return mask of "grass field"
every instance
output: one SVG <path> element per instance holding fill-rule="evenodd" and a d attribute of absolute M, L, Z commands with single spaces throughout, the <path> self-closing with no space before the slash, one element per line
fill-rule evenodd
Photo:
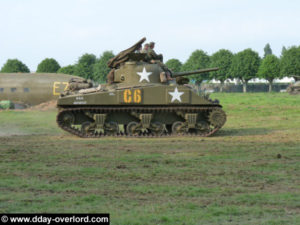
<path fill-rule="evenodd" d="M 219 98 L 228 116 L 227 124 L 214 137 L 202 138 L 160 138 L 156 139 L 136 138 L 80 139 L 58 129 L 55 122 L 56 111 L 41 112 L 37 111 L 0 111 L 0 212 L 40 212 L 57 213 L 70 212 L 111 213 L 111 224 L 266 224 L 270 225 L 285 224 L 300 224 L 300 96 L 291 96 L 285 93 L 261 94 L 213 94 L 211 98 Z"/>

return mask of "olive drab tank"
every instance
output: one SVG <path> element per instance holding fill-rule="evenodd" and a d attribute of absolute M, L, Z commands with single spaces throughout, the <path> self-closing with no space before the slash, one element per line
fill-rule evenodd
<path fill-rule="evenodd" d="M 294 95 L 299 95 L 300 93 L 300 76 L 293 76 L 295 80 L 295 83 L 289 85 L 287 89 L 286 90 L 289 94 Z"/>
<path fill-rule="evenodd" d="M 189 75 L 202 73 L 217 70 L 217 68 L 204 69 L 195 71 L 176 73 L 169 71 L 162 62 L 150 60 L 146 54 L 136 52 L 145 40 L 145 37 L 130 48 L 121 52 L 108 62 L 108 66 L 112 69 L 108 76 L 108 83 L 91 88 L 87 88 L 73 91 L 69 90 L 61 94 L 57 104 L 59 111 L 57 117 L 57 123 L 64 130 L 80 137 L 126 136 L 166 136 L 187 135 L 210 136 L 221 128 L 226 123 L 226 115 L 218 101 L 212 101 L 206 96 L 199 95 L 192 85 L 188 85 L 188 79 L 183 77 Z M 87 83 L 83 80 L 79 82 Z"/>

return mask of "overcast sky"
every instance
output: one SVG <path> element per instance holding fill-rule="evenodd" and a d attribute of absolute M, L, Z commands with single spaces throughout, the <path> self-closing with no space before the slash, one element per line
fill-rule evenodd
<path fill-rule="evenodd" d="M 104 50 L 112 50 L 115 54 L 133 44 L 143 37 L 147 37 L 147 41 L 156 41 L 156 52 L 164 53 L 164 59 L 177 58 L 184 62 L 195 49 L 202 49 L 210 55 L 222 48 L 228 49 L 235 53 L 246 48 L 251 48 L 263 55 L 263 49 L 266 43 L 270 43 L 273 53 L 279 56 L 283 46 L 300 45 L 300 0 L 294 0 L 200 0 L 185 0 L 181 1 L 173 0 L 158 1 L 154 0 L 149 1 L 127 0 L 120 1 L 114 0 L 0 0 L 0 67 L 10 58 L 17 58 L 25 63 L 34 72 L 38 64 L 45 58 L 55 58 L 63 66 L 75 63 L 80 55 L 87 53 L 93 53 L 98 57 Z"/>

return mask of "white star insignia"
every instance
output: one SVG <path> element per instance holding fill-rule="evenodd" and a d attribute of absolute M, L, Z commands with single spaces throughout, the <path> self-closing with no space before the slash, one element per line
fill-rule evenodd
<path fill-rule="evenodd" d="M 139 83 L 140 82 L 144 80 L 149 81 L 147 82 L 151 82 L 149 80 L 149 76 L 153 73 L 151 72 L 147 72 L 145 68 L 146 67 L 144 67 L 142 72 L 137 72 L 137 73 L 140 77 Z"/>
<path fill-rule="evenodd" d="M 172 97 L 171 102 L 175 102 L 173 101 L 178 100 L 180 103 L 181 101 L 181 95 L 185 94 L 183 93 L 185 92 L 179 92 L 177 88 L 177 86 L 173 92 L 169 92 L 169 93 Z"/>

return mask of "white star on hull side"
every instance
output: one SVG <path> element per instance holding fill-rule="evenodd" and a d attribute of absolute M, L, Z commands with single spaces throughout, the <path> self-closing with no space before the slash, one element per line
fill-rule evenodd
<path fill-rule="evenodd" d="M 169 93 L 172 97 L 171 102 L 173 102 L 177 100 L 180 102 L 181 102 L 181 96 L 185 93 L 183 92 L 179 92 L 177 88 L 177 86 L 173 92 L 169 92 Z"/>

